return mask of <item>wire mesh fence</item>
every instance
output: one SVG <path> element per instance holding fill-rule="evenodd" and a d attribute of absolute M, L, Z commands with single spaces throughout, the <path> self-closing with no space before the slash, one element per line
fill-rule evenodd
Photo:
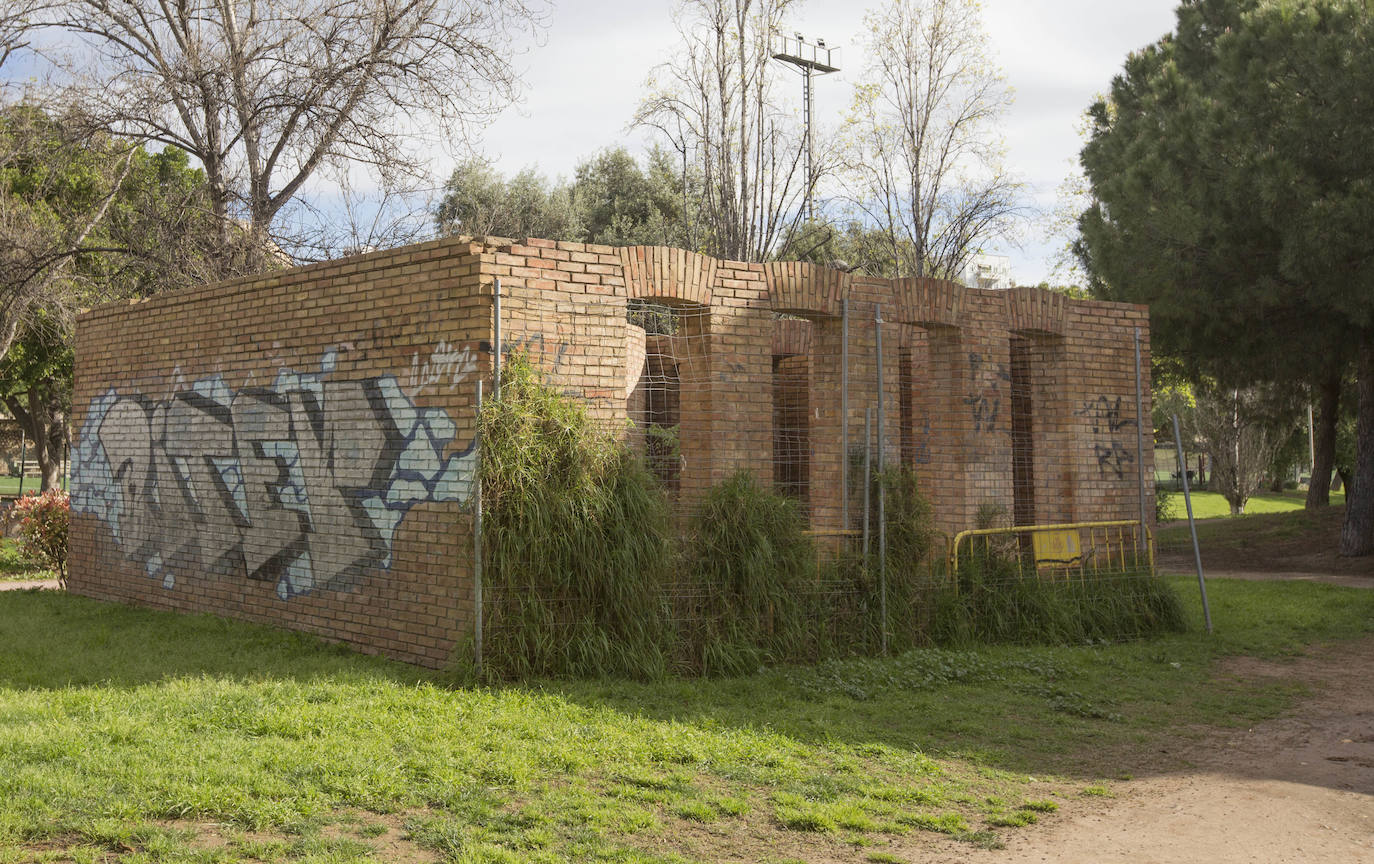
<path fill-rule="evenodd" d="M 1080 400 L 1062 337 L 1027 331 L 974 339 L 951 328 L 887 322 L 880 303 L 846 299 L 825 319 L 774 312 L 754 313 L 749 330 L 701 303 L 629 299 L 619 321 L 589 315 L 559 323 L 560 331 L 625 331 L 624 392 L 605 394 L 595 414 L 644 464 L 662 489 L 675 534 L 655 627 L 678 634 L 672 665 L 701 671 L 703 644 L 681 634 L 738 626 L 738 610 L 722 609 L 718 593 L 694 578 L 688 560 L 699 554 L 701 505 L 709 493 L 742 471 L 788 503 L 796 518 L 794 539 L 814 562 L 804 584 L 788 583 L 789 598 L 764 598 L 749 626 L 766 637 L 782 628 L 780 606 L 810 634 L 779 660 L 805 660 L 836 653 L 885 651 L 944 640 L 1073 641 L 1136 636 L 1178 623 L 1156 583 L 1140 424 L 1142 383 L 1137 361 L 1134 403 L 1127 392 Z M 550 647 L 574 641 L 586 622 L 608 615 L 573 590 L 519 598 L 490 585 L 481 617 L 489 634 L 507 633 L 536 618 Z M 585 369 L 609 361 L 551 351 L 542 336 L 538 350 L 552 381 L 567 381 L 569 365 Z M 532 344 L 515 320 L 497 343 L 517 352 Z M 894 508 L 889 497 L 902 494 L 891 478 L 908 480 L 922 495 Z M 1064 517 L 1093 510 L 1118 516 L 1085 524 Z"/>

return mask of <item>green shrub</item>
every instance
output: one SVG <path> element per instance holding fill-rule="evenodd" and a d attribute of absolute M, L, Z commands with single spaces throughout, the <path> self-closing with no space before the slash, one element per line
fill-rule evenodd
<path fill-rule="evenodd" d="M 1163 484 L 1155 484 L 1155 518 L 1157 523 L 1169 521 L 1175 518 L 1173 511 L 1173 502 L 1177 493 Z"/>
<path fill-rule="evenodd" d="M 525 359 L 516 355 L 505 368 L 502 397 L 486 403 L 480 420 L 487 586 L 484 668 L 491 677 L 604 676 L 655 678 L 674 671 L 710 675 L 751 673 L 765 665 L 880 652 L 885 629 L 891 653 L 922 645 L 997 642 L 1077 643 L 1135 637 L 1184 627 L 1180 604 L 1165 583 L 1142 572 L 1043 577 L 1018 567 L 1015 542 L 967 555 L 954 579 L 946 576 L 927 504 L 910 468 L 894 468 L 869 480 L 885 498 L 886 572 L 880 570 L 876 532 L 867 557 L 851 550 L 821 567 L 797 504 L 742 471 L 706 493 L 676 542 L 667 494 L 638 455 L 588 417 L 583 406 L 545 386 Z M 980 523 L 1002 522 L 1005 510 L 980 507 Z"/>
<path fill-rule="evenodd" d="M 686 666 L 703 674 L 737 674 L 756 671 L 763 664 L 800 660 L 814 655 L 817 641 L 810 607 L 816 595 L 816 552 L 806 531 L 807 523 L 793 501 L 758 484 L 746 471 L 711 489 L 694 513 L 684 550 L 678 616 Z"/>
<path fill-rule="evenodd" d="M 829 565 L 828 579 L 834 581 L 834 590 L 827 592 L 824 614 L 826 646 L 831 653 L 877 654 L 883 643 L 883 611 L 885 598 L 889 652 L 894 652 L 929 643 L 929 614 L 933 597 L 935 559 L 944 551 L 937 546 L 930 505 L 919 492 L 915 470 L 906 466 L 890 468 L 872 477 L 871 498 L 875 527 L 880 493 L 884 496 L 882 509 L 886 528 L 886 572 L 879 572 L 880 544 L 876 528 L 872 532 L 868 559 L 856 551 L 841 555 Z"/>
<path fill-rule="evenodd" d="M 483 538 L 490 595 L 486 641 L 487 669 L 500 676 L 603 675 L 651 678 L 665 674 L 669 647 L 663 591 L 669 564 L 669 514 L 666 497 L 640 461 L 610 433 L 594 424 L 580 403 L 565 398 L 543 384 L 526 360 L 513 355 L 503 371 L 501 398 L 484 404 L 481 418 Z"/>

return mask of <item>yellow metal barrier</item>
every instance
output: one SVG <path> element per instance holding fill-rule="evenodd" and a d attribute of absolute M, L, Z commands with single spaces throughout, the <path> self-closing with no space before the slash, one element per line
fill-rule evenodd
<path fill-rule="evenodd" d="M 957 533 L 949 543 L 948 570 L 951 577 L 958 573 L 961 545 L 967 545 L 971 555 L 975 543 L 981 539 L 985 550 L 1016 561 L 1023 574 L 1027 561 L 1033 561 L 1037 573 L 1043 571 L 1067 573 L 1076 569 L 1082 576 L 1088 569 L 1101 570 L 1117 565 L 1122 570 L 1145 563 L 1152 576 L 1155 571 L 1153 536 L 1148 524 L 1135 520 L 1117 520 L 968 530 Z"/>

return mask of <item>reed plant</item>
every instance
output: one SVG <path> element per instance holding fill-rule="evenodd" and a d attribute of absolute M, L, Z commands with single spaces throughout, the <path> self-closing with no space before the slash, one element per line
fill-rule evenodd
<path fill-rule="evenodd" d="M 483 538 L 490 591 L 486 645 L 487 670 L 498 677 L 573 676 L 661 677 L 666 672 L 669 649 L 664 590 L 670 559 L 670 522 L 667 498 L 639 459 L 612 434 L 594 423 L 581 404 L 546 386 L 524 357 L 514 354 L 503 370 L 501 397 L 485 404 L 481 415 Z"/>
<path fill-rule="evenodd" d="M 960 570 L 945 580 L 932 608 L 931 639 L 937 644 L 951 646 L 1003 643 L 1028 644 L 1078 644 L 1119 641 L 1186 630 L 1186 619 L 1178 595 L 1168 583 L 1143 568 L 1036 573 L 1034 565 L 1021 566 L 1014 556 L 975 554 L 961 562 Z"/>
<path fill-rule="evenodd" d="M 1180 602 L 1167 584 L 1145 572 L 1086 573 L 1050 578 L 1019 564 L 1015 544 L 993 545 L 963 560 L 958 573 L 946 573 L 929 506 L 910 467 L 894 468 L 867 478 L 884 497 L 885 558 L 874 538 L 866 556 L 854 549 L 820 564 L 805 516 L 794 502 L 743 471 L 707 491 L 685 522 L 674 522 L 666 490 L 621 438 L 592 420 L 582 405 L 545 385 L 526 359 L 516 354 L 505 367 L 502 396 L 485 404 L 480 421 L 487 586 L 484 671 L 491 678 L 572 677 L 661 678 L 670 672 L 695 675 L 746 675 L 768 665 L 809 662 L 829 657 L 905 651 L 919 646 L 1006 642 L 1064 644 L 1119 640 L 1184 629 Z"/>
<path fill-rule="evenodd" d="M 751 673 L 768 664 L 814 659 L 818 650 L 816 626 L 817 564 L 815 547 L 806 532 L 807 522 L 795 502 L 758 483 L 749 472 L 740 472 L 708 492 L 693 515 L 682 553 L 678 613 L 681 659 L 688 670 L 706 675 Z"/>

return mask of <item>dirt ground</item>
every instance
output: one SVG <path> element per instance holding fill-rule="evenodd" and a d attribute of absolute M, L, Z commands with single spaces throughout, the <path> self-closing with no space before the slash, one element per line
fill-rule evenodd
<path fill-rule="evenodd" d="M 60 587 L 57 579 L 49 579 L 47 580 L 0 580 L 0 591 L 13 590 L 26 590 L 33 589 L 56 590 Z"/>
<path fill-rule="evenodd" d="M 1334 647 L 1316 648 L 1295 662 L 1270 662 L 1238 657 L 1222 673 L 1248 679 L 1299 679 L 1313 688 L 1314 696 L 1292 714 L 1223 737 L 1183 743 L 1167 759 L 1179 766 L 1113 785 L 1115 796 L 1086 807 L 1078 803 L 1022 832 L 1008 832 L 1005 850 L 974 850 L 952 843 L 927 860 L 935 862 L 1097 864 L 1172 864 L 1176 862 L 1369 864 L 1374 861 L 1374 637 Z"/>

